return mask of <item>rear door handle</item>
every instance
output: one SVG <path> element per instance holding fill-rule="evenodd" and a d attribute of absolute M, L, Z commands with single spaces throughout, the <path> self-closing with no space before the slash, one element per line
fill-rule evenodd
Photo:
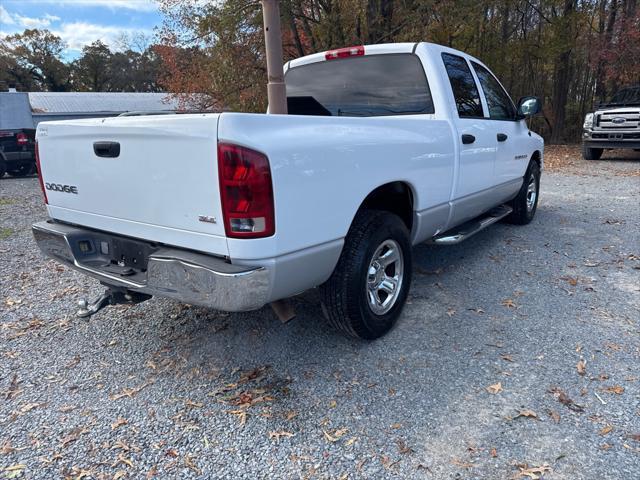
<path fill-rule="evenodd" d="M 461 138 L 463 144 L 471 144 L 475 142 L 475 136 L 468 134 L 463 134 Z"/>
<path fill-rule="evenodd" d="M 498 133 L 497 136 L 497 140 L 498 142 L 502 142 L 506 141 L 508 137 L 507 135 L 502 133 Z"/>
<path fill-rule="evenodd" d="M 98 142 L 94 142 L 93 147 L 95 155 L 99 157 L 110 158 L 115 158 L 119 156 L 120 152 L 120 144 L 117 142 L 103 141 Z"/>

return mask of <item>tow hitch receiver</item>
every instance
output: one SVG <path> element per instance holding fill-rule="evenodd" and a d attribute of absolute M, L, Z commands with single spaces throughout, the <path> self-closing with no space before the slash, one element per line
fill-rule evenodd
<path fill-rule="evenodd" d="M 111 288 L 107 288 L 103 294 L 94 301 L 90 303 L 85 299 L 79 301 L 78 304 L 79 308 L 76 315 L 81 318 L 88 318 L 109 305 L 126 304 L 134 304 L 141 303 L 153 297 L 147 294 L 129 291 L 124 289 L 118 290 Z"/>

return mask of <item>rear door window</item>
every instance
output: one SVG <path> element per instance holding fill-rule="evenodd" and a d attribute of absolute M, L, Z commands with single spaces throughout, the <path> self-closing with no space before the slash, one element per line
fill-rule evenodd
<path fill-rule="evenodd" d="M 361 117 L 434 113 L 434 108 L 427 80 L 421 62 L 415 54 L 390 54 L 368 55 L 323 61 L 295 67 L 287 71 L 285 78 L 289 114 L 298 115 L 353 116 Z"/>
<path fill-rule="evenodd" d="M 491 72 L 479 64 L 471 62 L 478 78 L 486 99 L 489 110 L 490 118 L 496 120 L 515 120 L 516 109 L 511 99 Z"/>
<path fill-rule="evenodd" d="M 454 96 L 459 117 L 484 117 L 483 110 L 478 89 L 470 69 L 465 59 L 459 56 L 451 54 L 443 53 L 442 57 L 450 82 Z"/>

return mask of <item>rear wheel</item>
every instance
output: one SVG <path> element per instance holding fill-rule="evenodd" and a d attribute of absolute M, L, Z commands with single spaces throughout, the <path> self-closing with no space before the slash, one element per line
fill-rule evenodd
<path fill-rule="evenodd" d="M 395 324 L 405 303 L 410 285 L 412 270 L 411 245 L 407 228 L 399 217 L 387 212 L 372 210 L 362 210 L 356 217 L 347 235 L 341 256 L 331 277 L 321 288 L 323 309 L 331 324 L 343 333 L 349 336 L 364 339 L 376 339 L 388 332 Z"/>
<path fill-rule="evenodd" d="M 9 170 L 8 173 L 13 177 L 23 177 L 32 174 L 34 170 L 34 166 L 31 164 L 21 164 L 20 166 L 14 169 Z"/>
<path fill-rule="evenodd" d="M 510 203 L 513 210 L 511 214 L 506 217 L 506 221 L 513 224 L 524 225 L 530 223 L 533 219 L 536 213 L 539 196 L 540 176 L 540 166 L 535 160 L 530 162 L 529 166 L 525 174 L 522 186 L 518 194 Z"/>
<path fill-rule="evenodd" d="M 601 157 L 603 153 L 603 148 L 593 148 L 587 147 L 583 145 L 582 151 L 583 157 L 586 160 L 599 160 Z"/>

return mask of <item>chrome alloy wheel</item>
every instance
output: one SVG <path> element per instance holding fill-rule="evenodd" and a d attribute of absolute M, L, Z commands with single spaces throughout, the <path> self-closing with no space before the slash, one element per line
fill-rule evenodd
<path fill-rule="evenodd" d="M 536 204 L 537 194 L 537 184 L 536 180 L 535 175 L 531 174 L 529 179 L 529 183 L 528 183 L 526 200 L 527 212 L 531 212 Z"/>
<path fill-rule="evenodd" d="M 403 284 L 404 263 L 401 249 L 398 243 L 394 240 L 388 239 L 381 243 L 376 250 L 370 262 L 367 273 L 367 294 L 369 305 L 374 314 L 379 315 L 383 315 L 390 311 L 398 299 Z"/>

